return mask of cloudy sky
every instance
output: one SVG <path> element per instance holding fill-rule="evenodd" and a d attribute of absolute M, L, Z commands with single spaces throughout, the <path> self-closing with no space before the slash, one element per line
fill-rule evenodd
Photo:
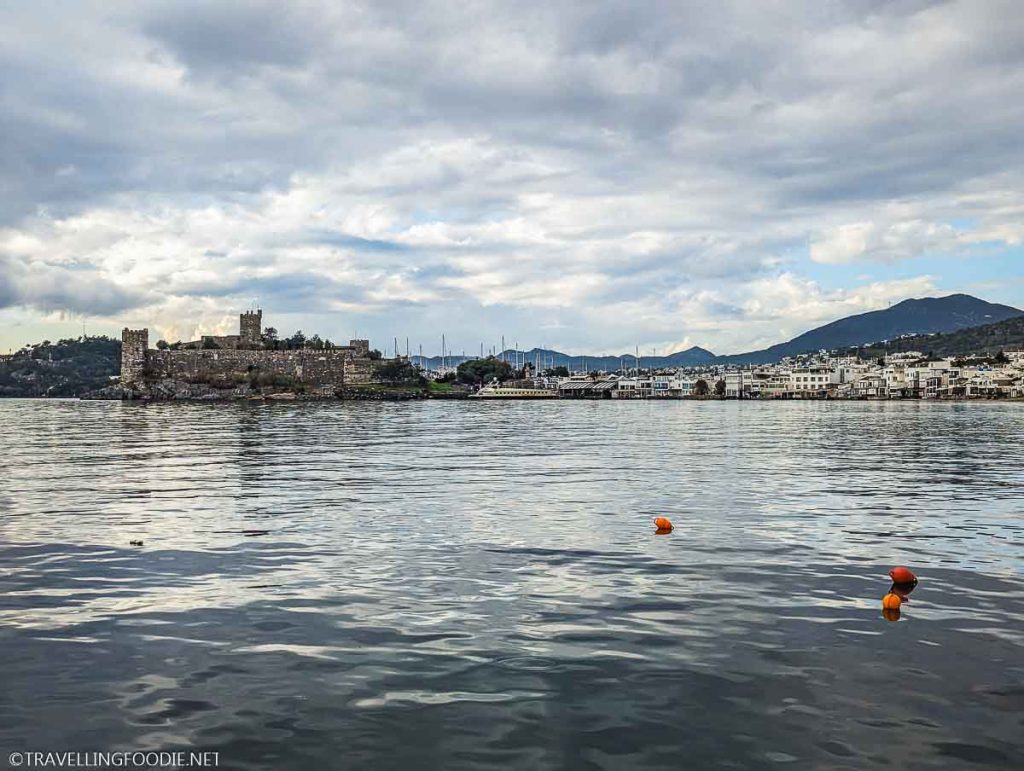
<path fill-rule="evenodd" d="M 396 336 L 434 353 L 444 332 L 455 351 L 507 341 L 577 352 L 666 351 L 698 344 L 724 354 L 773 343 L 827 321 L 910 297 L 962 291 L 1024 307 L 1024 17 L 1017 2 L 601 2 L 175 2 L 5 3 L 0 9 L 0 350 L 48 338 L 149 326 L 152 340 L 235 330 L 238 312 L 258 301 L 269 325 L 346 340 L 357 332 L 382 348 Z"/>

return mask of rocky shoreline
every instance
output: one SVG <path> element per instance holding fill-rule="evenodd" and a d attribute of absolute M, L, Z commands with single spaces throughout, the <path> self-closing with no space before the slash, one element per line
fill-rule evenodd
<path fill-rule="evenodd" d="M 232 387 L 218 387 L 203 383 L 193 383 L 176 380 L 162 380 L 155 382 L 128 386 L 116 384 L 83 394 L 80 398 L 86 400 L 161 402 L 170 401 L 315 401 L 407 401 L 431 398 L 430 394 L 424 389 L 392 388 L 384 386 L 354 386 L 328 390 L 297 391 L 292 389 L 254 389 L 246 383 Z"/>

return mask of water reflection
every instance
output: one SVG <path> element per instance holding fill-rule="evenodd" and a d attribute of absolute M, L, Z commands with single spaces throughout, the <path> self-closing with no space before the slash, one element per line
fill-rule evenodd
<path fill-rule="evenodd" d="M 1017 458 L 1024 434 L 1020 405 L 650 403 L 614 404 L 132 405 L 66 402 L 0 402 L 6 441 L 0 447 L 0 562 L 6 590 L 0 600 L 0 746 L 218 750 L 230 767 L 275 768 L 345 767 L 410 768 L 481 766 L 655 768 L 732 766 L 961 768 L 966 761 L 1010 768 L 1024 765 L 1018 718 L 1024 702 L 1024 584 L 1020 576 L 1024 476 Z M 921 586 L 889 589 L 914 605 L 895 625 L 878 613 L 879 577 L 899 563 L 922 569 Z M 651 522 L 662 515 L 676 524 L 672 537 L 651 538 Z"/>
<path fill-rule="evenodd" d="M 902 604 L 909 602 L 909 596 L 917 586 L 918 580 L 905 568 L 896 568 L 890 571 L 890 576 L 907 577 L 911 579 L 900 582 L 894 582 L 882 599 L 882 615 L 888 622 L 898 622 L 902 616 Z"/>

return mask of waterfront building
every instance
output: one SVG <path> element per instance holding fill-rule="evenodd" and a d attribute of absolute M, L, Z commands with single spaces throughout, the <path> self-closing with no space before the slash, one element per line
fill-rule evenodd
<path fill-rule="evenodd" d="M 751 388 L 752 374 L 744 370 L 737 370 L 733 371 L 727 371 L 724 376 L 725 386 L 725 394 L 726 398 L 749 398 Z"/>
<path fill-rule="evenodd" d="M 827 366 L 816 365 L 812 366 L 797 367 L 790 372 L 790 393 L 797 398 L 812 398 L 825 395 L 831 385 L 838 383 L 837 375 Z"/>
<path fill-rule="evenodd" d="M 932 399 L 1024 397 L 1024 351 L 1012 351 L 997 359 L 991 356 L 934 359 L 916 352 L 903 352 L 879 359 L 863 360 L 851 355 L 830 357 L 822 353 L 788 357 L 776 364 L 751 366 L 706 366 L 657 371 L 650 374 L 575 374 L 566 378 L 529 377 L 513 387 L 556 391 L 561 398 L 580 399 L 673 399 L 694 397 L 698 380 L 704 380 L 713 394 L 717 382 L 724 381 L 724 397 L 730 399 Z"/>

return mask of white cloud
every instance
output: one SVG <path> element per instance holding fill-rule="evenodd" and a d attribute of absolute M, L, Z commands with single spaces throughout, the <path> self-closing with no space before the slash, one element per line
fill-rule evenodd
<path fill-rule="evenodd" d="M 841 225 L 814 237 L 810 246 L 810 257 L 818 263 L 837 264 L 870 260 L 893 262 L 903 259 L 940 254 L 958 253 L 965 244 L 959 233 L 948 223 L 937 223 L 920 220 L 910 220 L 883 224 L 876 222 L 860 222 Z"/>
<path fill-rule="evenodd" d="M 691 341 L 723 352 L 775 341 L 809 326 L 910 295 L 953 290 L 927 258 L 1004 250 L 1022 242 L 1024 83 L 1024 26 L 1011 3 L 815 3 L 646 6 L 482 3 L 469 15 L 461 3 L 426 6 L 332 4 L 197 6 L 163 3 L 105 8 L 71 7 L 58 17 L 27 5 L 0 8 L 0 85 L 5 96 L 0 169 L 0 303 L 21 308 L 26 320 L 61 310 L 120 323 L 151 324 L 171 336 L 215 329 L 257 296 L 272 318 L 388 337 L 403 332 L 491 337 L 506 331 L 575 349 Z M 825 290 L 814 279 L 847 264 L 871 264 L 872 282 Z M 921 278 L 898 280 L 894 263 L 915 259 Z"/>
<path fill-rule="evenodd" d="M 670 312 L 679 320 L 676 328 L 688 330 L 687 338 L 665 344 L 666 349 L 678 350 L 705 339 L 707 330 L 713 331 L 722 346 L 715 352 L 736 352 L 764 347 L 787 340 L 809 329 L 846 316 L 884 308 L 908 297 L 932 296 L 938 292 L 933 277 L 925 275 L 906 279 L 876 282 L 850 289 L 825 289 L 814 281 L 789 273 L 754 280 L 733 291 L 703 291 L 677 298 Z M 731 313 L 721 313 L 716 310 L 724 305 L 731 305 Z"/>

